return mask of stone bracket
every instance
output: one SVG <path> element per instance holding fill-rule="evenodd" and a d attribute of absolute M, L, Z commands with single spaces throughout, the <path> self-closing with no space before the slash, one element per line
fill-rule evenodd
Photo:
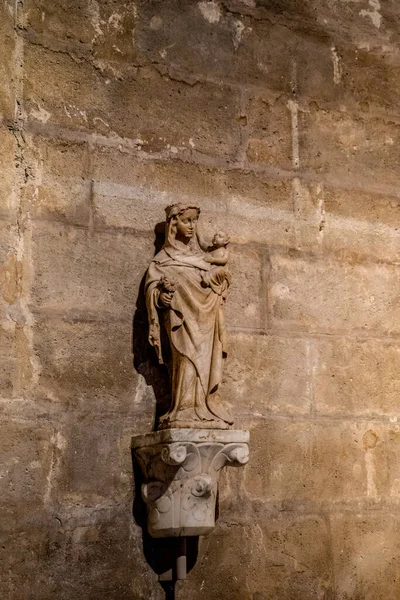
<path fill-rule="evenodd" d="M 188 429 L 171 429 L 132 437 L 132 447 L 137 460 L 141 467 L 145 481 L 142 486 L 142 496 L 147 506 L 148 516 L 148 531 L 152 537 L 198 536 L 210 532 L 215 526 L 215 512 L 218 487 L 219 471 L 225 466 L 243 466 L 248 462 L 249 454 L 248 444 L 249 432 L 240 430 Z"/>

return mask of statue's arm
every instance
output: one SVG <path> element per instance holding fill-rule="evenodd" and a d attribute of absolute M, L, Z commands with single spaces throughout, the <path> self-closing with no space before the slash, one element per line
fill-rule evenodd
<path fill-rule="evenodd" d="M 212 252 L 212 253 L 205 257 L 205 261 L 206 261 L 215 265 L 220 266 L 225 266 L 227 263 L 229 259 L 229 250 L 225 248 L 223 249 L 218 249 Z"/>
<path fill-rule="evenodd" d="M 146 303 L 147 307 L 149 324 L 148 339 L 150 345 L 154 347 L 160 364 L 163 364 L 162 352 L 161 345 L 160 326 L 157 308 L 159 300 L 159 290 L 155 287 L 151 285 L 148 288 L 146 292 Z"/>
<path fill-rule="evenodd" d="M 208 252 L 209 250 L 209 246 L 205 241 L 204 239 L 198 231 L 196 231 L 196 235 L 198 243 L 203 252 Z"/>
<path fill-rule="evenodd" d="M 173 298 L 176 288 L 176 281 L 173 279 L 166 276 L 162 276 L 159 280 L 157 287 L 159 294 L 157 303 L 159 308 L 169 308 Z"/>
<path fill-rule="evenodd" d="M 174 294 L 169 292 L 163 291 L 159 292 L 159 297 L 157 303 L 157 307 L 160 308 L 169 308 L 172 301 L 173 295 Z"/>

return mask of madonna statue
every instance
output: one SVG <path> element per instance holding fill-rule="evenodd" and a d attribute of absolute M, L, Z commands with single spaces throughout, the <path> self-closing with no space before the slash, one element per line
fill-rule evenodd
<path fill-rule="evenodd" d="M 168 365 L 172 387 L 172 401 L 169 411 L 161 418 L 159 429 L 180 428 L 228 428 L 233 422 L 217 392 L 222 379 L 223 364 L 226 354 L 226 340 L 224 308 L 230 277 L 225 267 L 228 257 L 229 238 L 222 231 L 215 234 L 212 246 L 206 246 L 197 232 L 197 224 L 201 208 L 193 204 L 177 204 L 166 207 L 166 232 L 164 246 L 151 262 L 148 270 L 145 287 L 147 308 L 149 319 L 149 342 L 155 348 L 159 362 L 163 364 L 166 353 L 161 343 L 161 329 L 165 327 L 172 357 Z"/>

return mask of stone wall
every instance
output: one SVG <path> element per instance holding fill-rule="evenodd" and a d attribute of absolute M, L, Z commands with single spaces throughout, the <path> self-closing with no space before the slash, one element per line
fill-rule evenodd
<path fill-rule="evenodd" d="M 132 516 L 133 487 L 129 437 L 151 429 L 155 408 L 149 361 L 132 361 L 132 324 L 142 276 L 154 252 L 154 225 L 163 219 L 163 207 L 172 201 L 193 199 L 201 203 L 204 232 L 211 234 L 216 224 L 232 234 L 233 285 L 228 307 L 231 349 L 226 371 L 225 394 L 238 418 L 235 425 L 251 429 L 251 461 L 246 468 L 222 476 L 219 527 L 200 543 L 198 561 L 187 581 L 178 584 L 177 597 L 201 600 L 398 600 L 400 593 L 400 426 L 398 422 L 400 395 L 400 190 L 400 117 L 400 9 L 397 0 L 228 0 L 224 1 L 160 0 L 2 0 L 0 7 L 0 178 L 1 320 L 1 495 L 0 596 L 6 600 L 161 600 L 165 596 L 142 550 L 142 532 Z"/>

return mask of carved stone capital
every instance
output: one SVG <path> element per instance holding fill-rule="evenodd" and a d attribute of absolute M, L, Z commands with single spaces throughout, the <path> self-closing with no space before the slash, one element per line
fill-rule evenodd
<path fill-rule="evenodd" d="M 248 462 L 249 454 L 248 444 L 249 432 L 240 430 L 170 429 L 144 435 L 136 436 L 132 439 L 132 448 L 141 467 L 145 481 L 142 486 L 142 496 L 148 508 L 148 531 L 154 537 L 195 536 L 206 534 L 215 527 L 215 511 L 219 474 L 220 469 L 226 466 L 243 466 Z"/>

